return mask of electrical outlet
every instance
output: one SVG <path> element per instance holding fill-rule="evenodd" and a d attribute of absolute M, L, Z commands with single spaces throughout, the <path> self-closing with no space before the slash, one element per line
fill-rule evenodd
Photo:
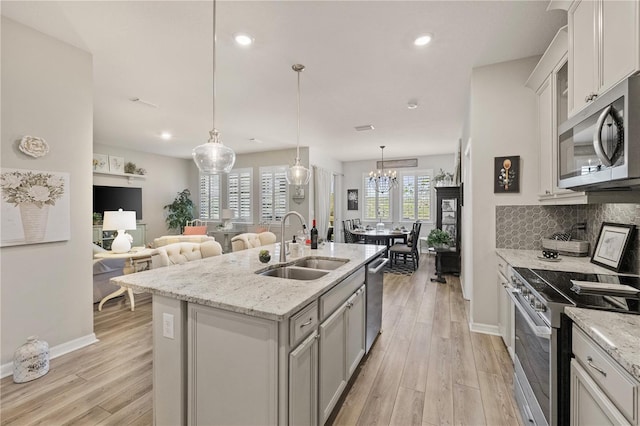
<path fill-rule="evenodd" d="M 166 313 L 163 313 L 163 337 L 169 338 L 170 339 L 174 339 L 174 315 Z"/>

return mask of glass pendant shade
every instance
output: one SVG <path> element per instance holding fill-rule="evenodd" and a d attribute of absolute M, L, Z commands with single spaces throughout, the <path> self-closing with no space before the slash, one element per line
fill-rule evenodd
<path fill-rule="evenodd" d="M 306 168 L 300 164 L 300 159 L 296 158 L 295 165 L 287 169 L 286 176 L 287 182 L 292 185 L 304 185 L 308 184 L 311 175 L 310 170 Z"/>
<path fill-rule="evenodd" d="M 208 142 L 198 146 L 193 149 L 192 154 L 193 159 L 197 166 L 201 174 L 210 174 L 229 173 L 232 169 L 235 163 L 236 155 L 232 149 L 222 144 L 219 140 L 219 132 L 215 129 L 210 132 L 210 138 Z"/>

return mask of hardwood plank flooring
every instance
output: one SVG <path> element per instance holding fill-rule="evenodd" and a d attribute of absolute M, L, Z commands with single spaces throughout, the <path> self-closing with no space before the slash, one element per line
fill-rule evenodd
<path fill-rule="evenodd" d="M 383 331 L 367 358 L 358 369 L 358 375 L 332 421 L 333 425 L 505 425 L 522 424 L 511 391 L 513 370 L 509 356 L 500 338 L 470 332 L 468 327 L 469 303 L 462 298 L 459 279 L 447 275 L 447 285 L 430 282 L 434 267 L 433 257 L 421 256 L 419 269 L 411 276 L 384 274 Z M 152 369 L 151 298 L 147 295 L 136 295 L 136 311 L 131 312 L 128 303 L 122 297 L 108 302 L 102 312 L 94 311 L 94 329 L 100 342 L 51 361 L 50 371 L 46 376 L 26 384 L 14 384 L 10 377 L 0 381 L 0 425 L 151 425 L 153 420 L 152 407 Z"/>

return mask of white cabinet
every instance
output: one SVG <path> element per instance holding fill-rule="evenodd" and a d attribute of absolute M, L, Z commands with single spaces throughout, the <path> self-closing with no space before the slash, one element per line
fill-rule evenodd
<path fill-rule="evenodd" d="M 363 284 L 357 291 L 320 325 L 319 366 L 319 399 L 320 403 L 319 416 L 319 424 L 324 424 L 329 417 L 355 369 L 364 355 L 365 349 L 365 288 Z"/>
<path fill-rule="evenodd" d="M 593 340 L 578 327 L 574 324 L 572 332 L 572 350 L 574 358 L 571 362 L 571 424 L 575 426 L 584 425 L 621 425 L 638 424 L 639 419 L 638 398 L 639 383 Z"/>
<path fill-rule="evenodd" d="M 307 425 L 314 426 L 318 424 L 317 406 L 318 396 L 318 339 L 319 335 L 315 331 L 289 354 L 289 425 Z"/>
<path fill-rule="evenodd" d="M 569 44 L 569 103 L 570 115 L 574 115 L 597 96 L 605 92 L 625 78 L 639 70 L 640 45 L 639 40 L 640 27 L 639 2 L 634 0 L 611 1 L 607 0 L 575 0 L 568 10 Z"/>
<path fill-rule="evenodd" d="M 511 291 L 512 287 L 508 278 L 507 278 L 509 266 L 501 257 L 497 256 L 497 263 L 498 271 L 497 275 L 498 291 L 499 323 L 499 332 L 502 339 L 513 362 L 515 351 L 514 353 L 515 336 L 515 307 L 508 292 Z"/>

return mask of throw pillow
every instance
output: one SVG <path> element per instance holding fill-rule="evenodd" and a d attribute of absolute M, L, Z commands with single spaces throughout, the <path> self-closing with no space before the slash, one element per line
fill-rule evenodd
<path fill-rule="evenodd" d="M 183 235 L 206 235 L 207 233 L 207 226 L 185 226 L 184 230 Z"/>

